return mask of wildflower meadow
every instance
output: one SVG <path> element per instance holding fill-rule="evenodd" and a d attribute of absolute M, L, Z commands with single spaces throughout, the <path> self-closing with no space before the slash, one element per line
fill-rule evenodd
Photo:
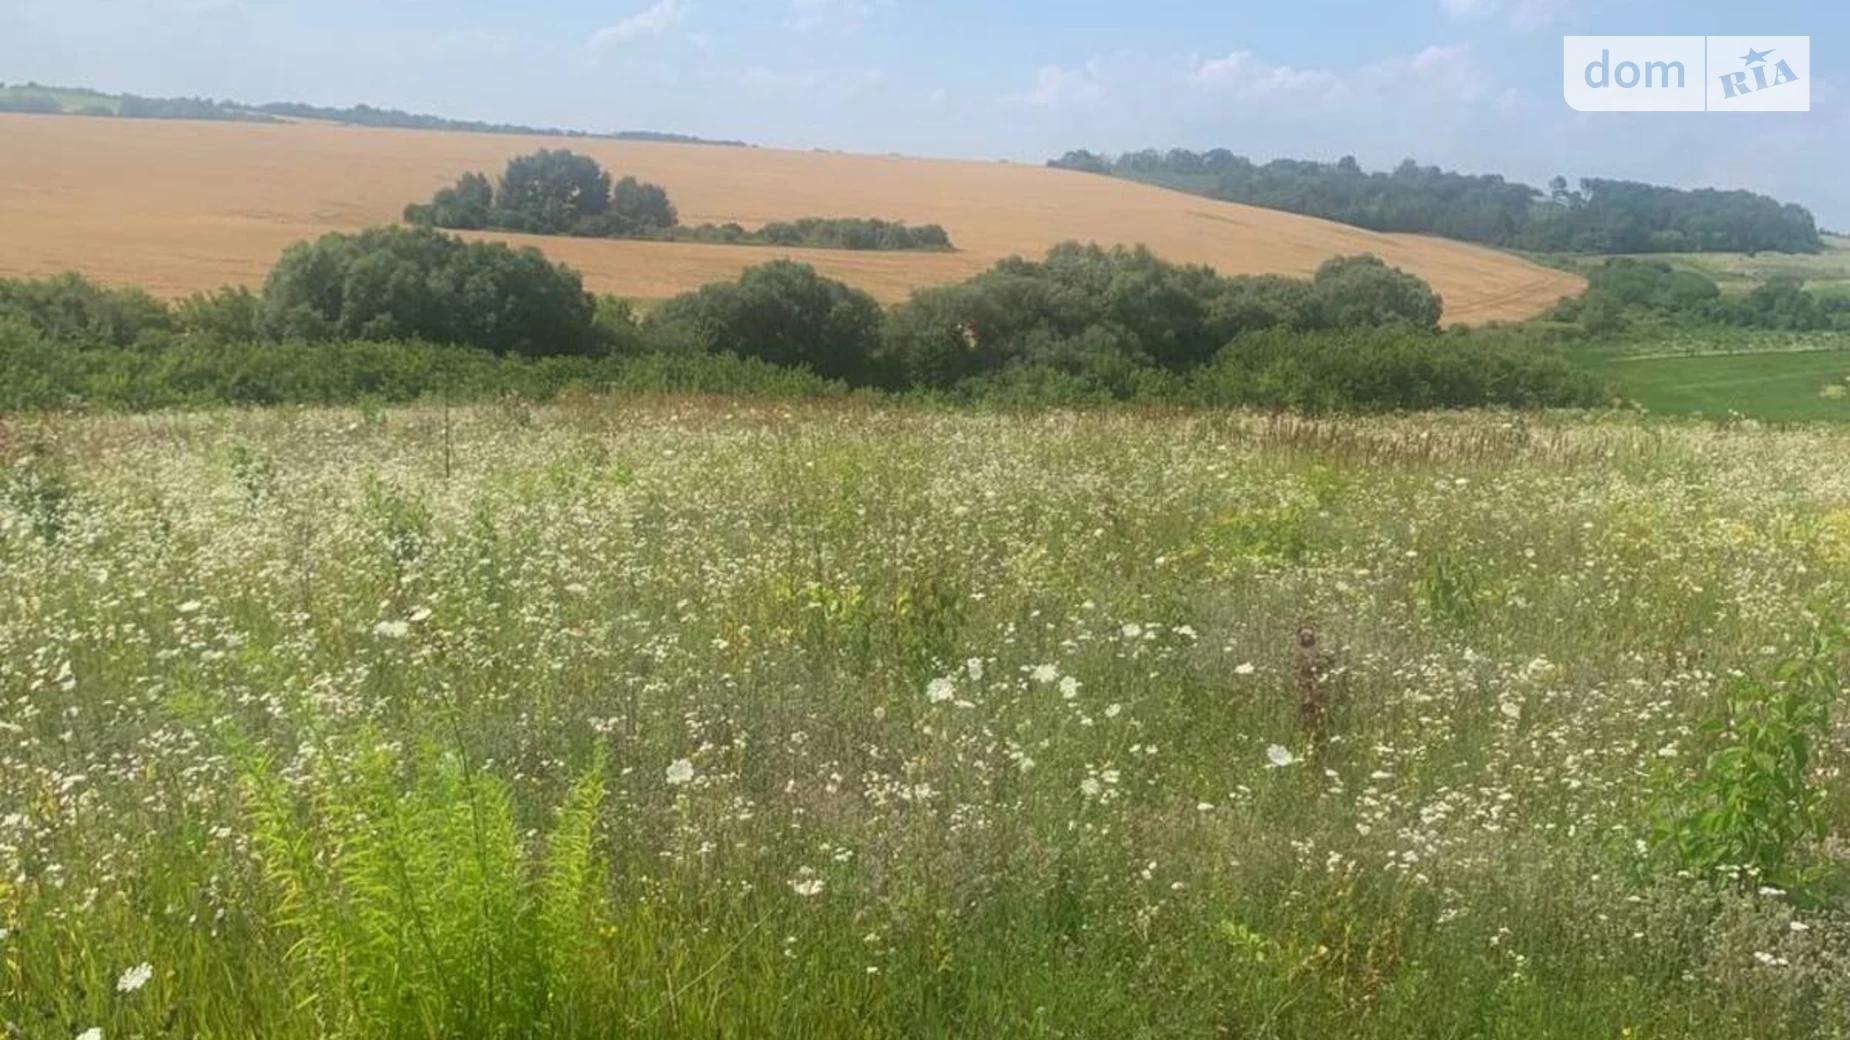
<path fill-rule="evenodd" d="M 1121 411 L 990 415 L 860 403 L 566 398 L 557 403 L 36 418 L 0 423 L 0 1036 L 10 1040 L 173 1038 L 981 1037 L 1482 1038 L 1850 1038 L 1850 737 L 1839 696 L 1850 588 L 1850 430 L 1528 414 L 1352 418 Z"/>

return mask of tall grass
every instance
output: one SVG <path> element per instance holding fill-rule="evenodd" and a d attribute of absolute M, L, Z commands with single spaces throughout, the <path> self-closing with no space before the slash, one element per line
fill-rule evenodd
<path fill-rule="evenodd" d="M 1850 1025 L 1841 643 L 1829 634 L 1850 577 L 1850 481 L 1837 466 L 1846 434 L 1508 415 L 1325 420 L 1267 415 L 970 414 L 725 399 L 575 398 L 556 405 L 289 410 L 10 421 L 0 431 L 0 1026 L 16 1037 L 828 1037 L 1844 1037 Z"/>

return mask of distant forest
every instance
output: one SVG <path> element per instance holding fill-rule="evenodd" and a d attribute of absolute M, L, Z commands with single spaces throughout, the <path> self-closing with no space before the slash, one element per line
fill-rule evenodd
<path fill-rule="evenodd" d="M 113 95 L 85 88 L 52 87 L 30 82 L 10 85 L 0 82 L 0 112 L 109 116 L 125 118 L 180 119 L 275 123 L 291 120 L 312 120 L 371 127 L 716 145 L 747 148 L 746 141 L 716 140 L 687 135 L 652 131 L 624 131 L 605 133 L 455 119 L 363 105 L 341 108 L 286 102 L 249 105 L 236 101 L 195 98 L 145 98 L 130 94 Z"/>
<path fill-rule="evenodd" d="M 1815 252 L 1823 247 L 1813 215 L 1805 208 L 1746 191 L 1686 190 L 1621 180 L 1586 178 L 1573 191 L 1564 177 L 1554 177 L 1546 191 L 1495 175 L 1467 175 L 1406 160 L 1392 171 L 1365 172 L 1352 156 L 1333 163 L 1280 159 L 1260 165 L 1222 148 L 1202 153 L 1180 150 L 1131 152 L 1114 158 L 1085 151 L 1070 152 L 1048 166 L 1106 174 L 1161 185 L 1213 198 L 1322 217 L 1378 231 L 1425 233 L 1506 247 L 1553 252 L 1626 253 L 1715 252 Z"/>

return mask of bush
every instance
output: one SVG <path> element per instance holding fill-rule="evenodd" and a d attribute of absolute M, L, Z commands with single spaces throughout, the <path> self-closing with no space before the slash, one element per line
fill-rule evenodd
<path fill-rule="evenodd" d="M 1436 327 L 1441 301 L 1423 281 L 1368 256 L 1331 260 L 1309 282 L 1276 276 L 1226 278 L 1204 266 L 1172 264 L 1158 259 L 1144 247 L 1111 249 L 1068 243 L 1054 247 L 1043 262 L 1009 259 L 966 283 L 921 291 L 889 317 L 882 348 L 882 369 L 900 384 L 944 386 L 1021 365 L 1047 365 L 1074 375 L 1086 366 L 1102 367 L 1097 377 L 1108 384 L 1118 380 L 1106 371 L 1125 363 L 1181 373 L 1205 363 L 1236 335 L 1262 329 L 1350 329 L 1397 323 L 1429 332 Z"/>
<path fill-rule="evenodd" d="M 1208 268 L 1165 263 L 1143 249 L 1059 245 L 1040 261 L 1011 259 L 962 284 L 923 290 L 888 314 L 867 294 L 784 259 L 665 302 L 641 323 L 626 300 L 586 295 L 576 274 L 531 250 L 457 239 L 431 229 L 389 228 L 298 244 L 287 251 L 259 295 L 238 287 L 191 297 L 170 308 L 135 290 L 106 290 L 74 275 L 42 281 L 0 281 L 0 360 L 9 374 L 0 409 L 57 407 L 69 402 L 134 409 L 201 404 L 401 400 L 435 392 L 548 396 L 570 386 L 746 393 L 837 392 L 845 386 L 878 386 L 965 401 L 1070 404 L 1115 400 L 1346 410 L 1599 404 L 1600 386 L 1546 348 L 1546 336 L 1527 329 L 1436 333 L 1437 298 L 1419 280 L 1366 257 L 1331 261 L 1313 279 L 1221 277 Z M 1772 313 L 1797 313 L 1790 291 L 1779 285 L 1749 302 Z M 1640 296 L 1619 270 L 1601 306 Z"/>
<path fill-rule="evenodd" d="M 12 313 L 50 340 L 78 344 L 134 345 L 155 334 L 171 332 L 175 327 L 174 318 L 165 305 L 138 288 L 112 289 L 98 285 L 73 272 L 41 280 L 0 279 L 0 315 Z"/>
<path fill-rule="evenodd" d="M 209 293 L 197 293 L 182 300 L 175 308 L 175 319 L 184 334 L 230 343 L 254 343 L 262 338 L 263 307 L 261 298 L 243 286 L 222 288 Z"/>
<path fill-rule="evenodd" d="M 650 315 L 648 330 L 662 345 L 689 344 L 707 353 L 732 353 L 778 365 L 804 367 L 824 377 L 855 383 L 868 383 L 882 323 L 881 307 L 872 297 L 844 283 L 821 276 L 810 266 L 782 260 L 747 269 L 735 283 L 717 283 L 669 300 Z"/>
<path fill-rule="evenodd" d="M 468 242 L 428 229 L 380 228 L 353 235 L 333 234 L 288 248 L 269 276 L 263 293 L 262 328 L 270 338 L 321 341 L 341 339 L 414 339 L 479 347 L 496 353 L 532 356 L 598 354 L 604 350 L 594 322 L 594 305 L 575 270 L 548 262 L 536 249 L 513 249 L 501 243 Z"/>
<path fill-rule="evenodd" d="M 1697 272 L 1676 269 L 1664 262 L 1614 257 L 1587 272 L 1588 288 L 1581 296 L 1563 300 L 1548 316 L 1556 321 L 1577 323 L 1589 333 L 1605 335 L 1636 327 L 1720 325 L 1798 331 L 1850 328 L 1850 299 L 1818 296 L 1806 290 L 1799 279 L 1777 275 L 1745 295 L 1724 295 L 1714 281 Z"/>
<path fill-rule="evenodd" d="M 1389 267 L 1372 255 L 1328 259 L 1316 271 L 1306 305 L 1311 327 L 1322 329 L 1360 328 L 1404 322 L 1415 328 L 1436 331 L 1442 311 L 1442 299 L 1421 278 Z"/>
<path fill-rule="evenodd" d="M 952 248 L 948 234 L 941 225 L 931 224 L 914 227 L 898 222 L 876 219 L 807 217 L 791 222 L 774 222 L 766 224 L 753 237 L 768 244 L 856 250 L 944 250 Z"/>
<path fill-rule="evenodd" d="M 811 397 L 843 394 L 847 387 L 802 371 L 729 355 L 531 358 L 422 343 L 314 342 L 293 341 L 256 346 L 249 343 L 182 339 L 157 352 L 105 346 L 76 352 L 50 341 L 17 319 L 0 318 L 0 366 L 10 377 L 0 381 L 0 412 L 76 407 L 136 411 L 180 407 L 410 401 L 439 394 L 465 398 L 511 395 L 542 401 L 572 390 Z"/>
<path fill-rule="evenodd" d="M 493 190 L 485 176 L 479 173 L 465 173 L 455 186 L 439 190 L 429 204 L 407 206 L 405 222 L 416 225 L 463 230 L 480 230 L 490 226 L 493 206 Z"/>
<path fill-rule="evenodd" d="M 1559 355 L 1539 347 L 1503 344 L 1473 333 L 1426 334 L 1404 325 L 1371 329 L 1299 334 L 1276 330 L 1239 337 L 1190 378 L 1188 396 L 1192 403 L 1217 407 L 1248 406 L 1286 408 L 1311 412 L 1446 409 L 1502 405 L 1522 408 L 1599 406 L 1607 399 L 1598 381 Z"/>
<path fill-rule="evenodd" d="M 616 182 L 611 193 L 611 212 L 634 228 L 640 230 L 657 230 L 675 227 L 679 221 L 677 210 L 670 201 L 666 191 L 658 185 L 638 181 L 634 176 L 627 176 Z"/>

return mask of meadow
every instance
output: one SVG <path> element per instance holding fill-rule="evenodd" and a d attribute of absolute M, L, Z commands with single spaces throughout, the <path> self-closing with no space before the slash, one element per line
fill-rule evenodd
<path fill-rule="evenodd" d="M 1635 259 L 1668 263 L 1678 269 L 1697 272 L 1715 281 L 1726 292 L 1744 293 L 1772 278 L 1796 278 L 1818 292 L 1840 296 L 1850 292 L 1850 237 L 1825 233 L 1823 250 L 1814 254 L 1765 252 L 1752 254 L 1724 252 L 1632 254 Z M 1544 254 L 1525 254 L 1541 263 L 1554 263 L 1569 270 L 1584 271 L 1588 266 L 1603 262 L 1607 257 L 1584 256 L 1555 259 Z"/>
<path fill-rule="evenodd" d="M 1315 420 L 1278 415 L 1114 410 L 997 415 L 837 403 L 585 397 L 550 405 L 239 411 L 11 421 L 0 428 L 0 1025 L 6 1037 L 1128 1037 L 1841 1038 L 1850 1035 L 1848 731 L 1835 715 L 1850 546 L 1850 432 L 1507 413 Z"/>
<path fill-rule="evenodd" d="M 1659 415 L 1690 416 L 1724 419 L 1736 414 L 1763 420 L 1790 422 L 1850 420 L 1850 350 L 1844 349 L 1842 333 L 1825 333 L 1812 337 L 1832 344 L 1818 349 L 1746 350 L 1724 353 L 1631 357 L 1584 352 L 1582 359 L 1592 372 L 1612 385 L 1620 394 Z"/>
<path fill-rule="evenodd" d="M 1009 255 L 1036 257 L 1065 239 L 1148 246 L 1170 261 L 1210 264 L 1223 273 L 1308 274 L 1329 257 L 1369 252 L 1427 279 L 1444 296 L 1448 322 L 1526 318 L 1585 286 L 1580 277 L 1479 246 L 1416 235 L 1385 235 L 1292 214 L 1208 200 L 1131 182 L 1019 164 L 602 140 L 568 142 L 620 177 L 628 174 L 665 186 L 688 224 L 737 222 L 748 229 L 818 215 L 943 224 L 957 251 L 897 254 L 847 250 L 791 250 L 798 258 L 891 304 L 915 289 L 968 279 Z M 0 114 L 0 276 L 45 276 L 75 269 L 108 284 L 140 286 L 169 299 L 234 283 L 257 287 L 284 248 L 298 240 L 398 222 L 407 203 L 422 201 L 466 170 L 500 170 L 510 157 L 561 144 L 558 138 L 370 128 L 312 123 L 258 124 Z M 598 241 L 498 234 L 487 236 L 536 247 L 583 272 L 587 288 L 636 300 L 662 299 L 737 275 L 778 253 L 761 247 L 689 242 Z"/>

